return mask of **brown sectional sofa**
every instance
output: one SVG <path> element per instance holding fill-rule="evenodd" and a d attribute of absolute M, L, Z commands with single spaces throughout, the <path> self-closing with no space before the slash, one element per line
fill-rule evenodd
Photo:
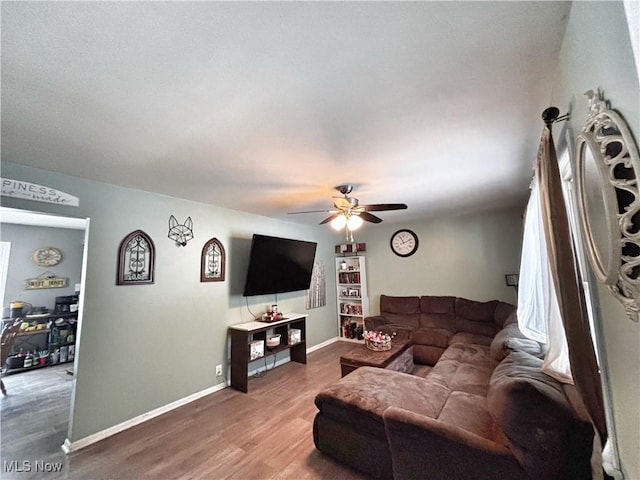
<path fill-rule="evenodd" d="M 434 366 L 440 356 L 449 345 L 457 342 L 490 345 L 492 339 L 510 317 L 514 321 L 515 306 L 495 300 L 487 302 L 481 302 L 453 296 L 405 296 L 401 297 L 380 295 L 380 315 L 365 318 L 365 330 L 380 330 L 392 334 L 401 339 L 411 339 L 414 349 L 414 362 Z"/>
<path fill-rule="evenodd" d="M 319 393 L 315 400 L 318 411 L 314 423 L 314 443 L 320 451 L 372 477 L 403 479 L 509 479 L 591 479 L 590 459 L 593 430 L 582 410 L 573 406 L 577 398 L 572 388 L 561 384 L 541 371 L 543 346 L 521 335 L 515 320 L 515 307 L 501 302 L 481 302 L 451 297 L 417 297 L 382 297 L 381 316 L 367 319 L 368 327 L 387 329 L 412 340 L 416 362 L 424 360 L 434 366 L 426 377 L 368 367 L 359 368 Z M 420 353 L 415 354 L 416 347 L 425 347 Z"/>

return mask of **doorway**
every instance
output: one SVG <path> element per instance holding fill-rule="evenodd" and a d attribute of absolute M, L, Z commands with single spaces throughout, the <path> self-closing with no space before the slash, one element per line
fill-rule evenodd
<path fill-rule="evenodd" d="M 22 295 L 27 303 L 30 298 L 52 313 L 58 312 L 59 302 L 70 294 L 77 295 L 77 319 L 73 338 L 67 338 L 66 346 L 74 343 L 74 348 L 80 343 L 89 232 L 89 219 L 59 216 L 30 211 L 0 207 L 0 223 L 2 227 L 2 241 L 7 240 L 13 230 L 13 246 L 9 251 L 8 262 L 3 262 L 3 277 L 7 274 L 7 281 L 2 283 L 3 306 L 8 306 L 15 296 Z M 73 361 L 45 366 L 6 375 L 4 379 L 8 395 L 0 400 L 3 429 L 2 442 L 2 459 L 21 462 L 27 460 L 52 458 L 60 455 L 62 446 L 71 436 L 75 387 L 75 373 L 79 360 L 79 352 L 76 348 Z M 58 239 L 67 237 L 74 239 L 67 252 L 68 268 L 79 270 L 74 273 L 64 269 L 64 262 L 50 267 L 39 265 L 30 257 L 33 246 L 48 247 Z M 28 292 L 24 287 L 34 285 L 25 281 L 35 273 L 42 273 L 45 278 L 63 278 L 68 281 L 67 290 L 54 288 Z M 20 237 L 16 238 L 16 232 L 27 235 L 41 235 L 37 240 Z M 18 262 L 19 267 L 12 270 L 11 266 L 13 261 Z M 42 237 L 42 232 L 51 232 L 50 237 Z M 3 310 L 3 317 L 8 316 L 8 308 Z M 59 249 L 65 252 L 65 245 L 58 245 Z M 50 317 L 50 326 L 55 325 L 55 320 Z M 30 245 L 27 256 L 24 244 Z M 64 331 L 64 324 L 55 332 Z M 28 448 L 21 452 L 21 444 Z M 48 287 L 55 282 L 44 282 Z"/>

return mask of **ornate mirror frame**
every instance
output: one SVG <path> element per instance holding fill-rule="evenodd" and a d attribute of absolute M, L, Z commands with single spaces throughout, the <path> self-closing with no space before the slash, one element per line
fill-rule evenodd
<path fill-rule="evenodd" d="M 201 271 L 200 282 L 206 282 L 225 281 L 225 251 L 223 246 L 217 238 L 211 238 L 203 247 L 201 257 Z"/>
<path fill-rule="evenodd" d="M 629 318 L 637 322 L 640 303 L 640 193 L 637 181 L 640 177 L 640 161 L 637 147 L 624 119 L 616 112 L 610 109 L 599 92 L 590 90 L 584 94 L 588 97 L 588 112 L 585 126 L 577 137 L 575 145 L 576 161 L 576 180 L 578 208 L 584 242 L 589 260 L 597 279 L 606 285 L 615 297 L 622 303 Z M 593 208 L 598 208 L 599 215 L 594 215 Z"/>

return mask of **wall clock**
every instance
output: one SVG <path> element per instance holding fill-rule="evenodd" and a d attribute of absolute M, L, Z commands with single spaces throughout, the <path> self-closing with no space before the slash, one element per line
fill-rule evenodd
<path fill-rule="evenodd" d="M 417 251 L 419 242 L 417 236 L 413 231 L 406 229 L 400 229 L 391 236 L 390 245 L 392 251 L 397 255 L 403 257 L 407 257 L 412 255 Z"/>
<path fill-rule="evenodd" d="M 35 251 L 32 257 L 35 264 L 42 267 L 50 267 L 55 266 L 61 262 L 62 258 L 62 254 L 60 250 L 54 247 L 44 247 Z"/>

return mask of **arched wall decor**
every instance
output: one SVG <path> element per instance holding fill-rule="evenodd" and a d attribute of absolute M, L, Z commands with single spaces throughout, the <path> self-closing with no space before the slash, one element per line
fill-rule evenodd
<path fill-rule="evenodd" d="M 201 257 L 201 282 L 225 281 L 225 251 L 223 246 L 217 238 L 212 238 L 203 246 Z"/>
<path fill-rule="evenodd" d="M 585 126 L 577 137 L 575 143 L 578 208 L 584 241 L 590 263 L 598 280 L 606 285 L 615 297 L 622 303 L 629 318 L 638 322 L 640 301 L 640 194 L 638 183 L 640 176 L 640 161 L 637 147 L 624 119 L 607 105 L 600 92 L 591 90 L 586 93 L 589 107 Z"/>
<path fill-rule="evenodd" d="M 149 236 L 141 230 L 136 230 L 125 237 L 120 244 L 119 248 L 117 285 L 129 285 L 154 284 L 155 259 L 155 247 L 153 242 Z"/>

